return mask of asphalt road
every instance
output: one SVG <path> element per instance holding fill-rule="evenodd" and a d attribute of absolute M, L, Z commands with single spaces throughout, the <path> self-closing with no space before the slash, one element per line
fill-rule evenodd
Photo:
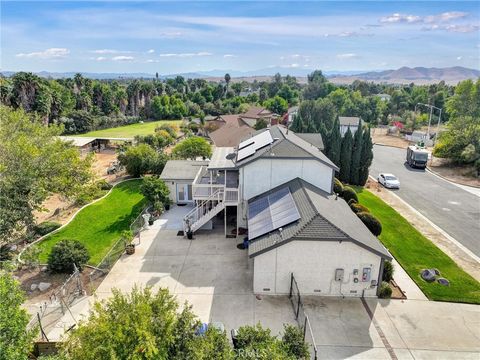
<path fill-rule="evenodd" d="M 414 208 L 476 255 L 480 257 L 480 197 L 466 191 L 461 188 L 426 171 L 418 169 L 411 169 L 406 163 L 406 150 L 397 148 L 374 145 L 374 159 L 370 171 L 370 175 L 377 179 L 380 172 L 393 174 L 399 178 L 401 185 L 399 190 L 391 190 Z"/>

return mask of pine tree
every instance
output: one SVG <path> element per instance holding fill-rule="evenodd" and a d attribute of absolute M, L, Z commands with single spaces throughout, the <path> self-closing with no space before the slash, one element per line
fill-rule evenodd
<path fill-rule="evenodd" d="M 372 162 L 373 158 L 373 146 L 371 137 L 370 133 L 370 129 L 364 131 L 363 138 L 362 150 L 361 155 L 359 175 L 359 179 L 358 184 L 364 186 L 368 178 L 369 172 L 369 168 Z"/>
<path fill-rule="evenodd" d="M 340 128 L 338 118 L 334 122 L 331 132 L 330 132 L 327 140 L 328 142 L 329 158 L 332 162 L 338 166 L 340 165 L 341 148 L 342 144 L 342 140 L 340 132 Z"/>
<path fill-rule="evenodd" d="M 323 123 L 320 123 L 318 127 L 318 131 L 321 135 L 324 146 L 324 150 L 323 151 L 326 156 L 330 159 L 331 159 L 330 154 L 330 135 Z"/>
<path fill-rule="evenodd" d="M 298 132 L 299 133 L 303 132 L 303 122 L 302 118 L 300 114 L 297 114 L 294 118 L 289 128 L 294 132 Z"/>
<path fill-rule="evenodd" d="M 359 174 L 361 162 L 361 155 L 363 139 L 363 130 L 361 125 L 361 121 L 359 120 L 358 128 L 354 136 L 351 159 L 350 174 L 349 179 L 350 177 L 349 184 L 359 185 Z"/>
<path fill-rule="evenodd" d="M 341 147 L 340 164 L 340 173 L 339 177 L 342 182 L 349 182 L 350 173 L 351 157 L 352 153 L 353 141 L 352 135 L 350 129 L 348 129 L 343 138 Z"/>

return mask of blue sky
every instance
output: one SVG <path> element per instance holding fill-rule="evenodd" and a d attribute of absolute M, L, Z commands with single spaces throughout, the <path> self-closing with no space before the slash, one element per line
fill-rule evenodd
<path fill-rule="evenodd" d="M 164 74 L 222 69 L 247 71 L 273 67 L 332 70 L 369 70 L 419 66 L 433 67 L 464 66 L 479 69 L 480 37 L 480 5 L 479 1 L 459 2 L 420 1 L 290 2 L 133 2 L 119 1 L 115 2 L 57 1 L 45 2 L 1 1 L 1 70 L 112 72 L 157 72 Z"/>

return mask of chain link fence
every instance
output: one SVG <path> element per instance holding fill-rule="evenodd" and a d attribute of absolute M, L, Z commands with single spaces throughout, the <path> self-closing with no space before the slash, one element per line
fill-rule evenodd
<path fill-rule="evenodd" d="M 304 337 L 304 341 L 308 344 L 311 356 L 313 359 L 317 360 L 318 356 L 318 351 L 309 319 L 305 311 L 304 305 L 302 301 L 301 294 L 298 287 L 297 282 L 292 272 L 291 276 L 291 280 L 289 296 L 291 302 L 295 317 L 297 321 L 299 327 L 303 332 Z"/>

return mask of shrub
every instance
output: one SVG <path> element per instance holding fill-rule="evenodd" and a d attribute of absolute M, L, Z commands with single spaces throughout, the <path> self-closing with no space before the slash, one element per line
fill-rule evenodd
<path fill-rule="evenodd" d="M 170 191 L 168 187 L 163 180 L 156 176 L 151 176 L 149 177 L 145 177 L 142 183 L 141 188 L 142 193 L 149 202 L 153 204 L 157 201 L 159 201 L 164 204 L 169 202 Z"/>
<path fill-rule="evenodd" d="M 73 264 L 75 264 L 79 270 L 82 270 L 84 264 L 89 260 L 90 256 L 85 246 L 77 240 L 69 240 L 67 239 L 59 241 L 53 248 L 48 258 L 48 270 L 55 273 L 71 273 L 75 270 Z"/>
<path fill-rule="evenodd" d="M 157 152 L 149 145 L 144 143 L 136 146 L 131 146 L 127 147 L 125 152 L 118 155 L 119 160 L 121 165 L 125 166 L 127 173 L 134 177 L 138 177 L 144 174 L 151 172 L 152 165 L 158 157 Z"/>
<path fill-rule="evenodd" d="M 391 298 L 392 292 L 392 290 L 390 286 L 387 282 L 383 281 L 380 286 L 378 297 L 381 298 L 385 299 L 386 298 Z"/>
<path fill-rule="evenodd" d="M 352 202 L 349 204 L 351 209 L 354 213 L 364 212 L 369 213 L 369 209 L 366 207 L 360 204 L 353 202 Z"/>
<path fill-rule="evenodd" d="M 102 180 L 98 180 L 96 183 L 99 189 L 104 190 L 109 190 L 114 186 L 108 182 L 104 179 L 100 179 Z"/>
<path fill-rule="evenodd" d="M 46 221 L 36 225 L 34 229 L 35 233 L 40 236 L 43 236 L 61 227 L 61 224 L 56 222 L 48 221 Z"/>
<path fill-rule="evenodd" d="M 336 178 L 334 178 L 334 184 L 333 188 L 334 192 L 335 193 L 341 196 L 343 195 L 344 187 L 340 180 Z"/>
<path fill-rule="evenodd" d="M 358 212 L 357 215 L 367 227 L 375 236 L 379 236 L 381 234 L 382 230 L 382 226 L 380 222 L 376 217 L 371 214 L 367 212 Z"/>
<path fill-rule="evenodd" d="M 289 355 L 296 359 L 305 359 L 309 358 L 309 352 L 308 347 L 304 340 L 303 332 L 297 326 L 286 324 L 288 325 L 284 325 L 284 333 L 282 339 L 284 348 Z"/>
<path fill-rule="evenodd" d="M 99 182 L 98 182 L 85 186 L 82 190 L 77 196 L 75 200 L 76 205 L 82 206 L 92 202 L 92 201 L 101 197 L 105 194 L 105 190 L 101 189 Z"/>
<path fill-rule="evenodd" d="M 393 265 L 391 261 L 386 260 L 385 262 L 384 260 L 383 277 L 383 281 L 388 282 L 389 282 L 393 279 L 394 269 Z"/>
<path fill-rule="evenodd" d="M 343 192 L 342 196 L 347 203 L 350 199 L 354 199 L 357 203 L 358 202 L 358 198 L 356 193 L 354 189 L 348 186 L 346 186 L 343 188 Z"/>
<path fill-rule="evenodd" d="M 359 202 L 354 199 L 351 199 L 347 202 L 350 207 L 352 204 L 356 204 Z"/>

